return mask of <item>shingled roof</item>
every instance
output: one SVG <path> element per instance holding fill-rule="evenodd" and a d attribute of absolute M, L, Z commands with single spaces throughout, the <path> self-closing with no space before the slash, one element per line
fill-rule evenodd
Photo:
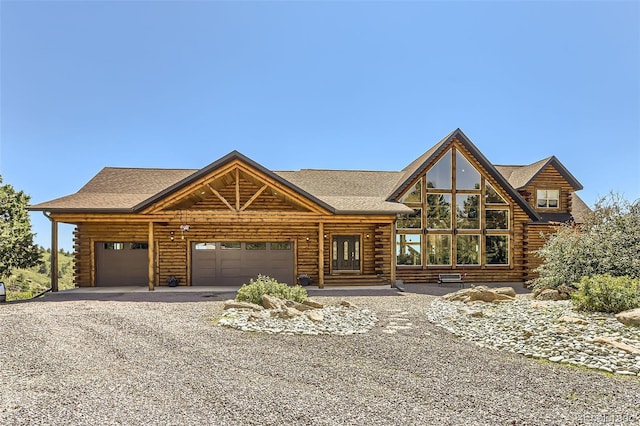
<path fill-rule="evenodd" d="M 554 155 L 529 165 L 495 165 L 495 167 L 508 181 L 515 189 L 521 189 L 530 184 L 540 172 L 548 166 L 554 167 L 567 181 L 576 191 L 584 188 L 559 160 Z"/>
<path fill-rule="evenodd" d="M 201 169 L 154 169 L 105 167 L 76 193 L 49 201 L 29 206 L 31 211 L 82 212 L 136 212 L 175 192 L 233 160 L 240 160 L 328 210 L 340 214 L 394 214 L 412 210 L 396 200 L 419 175 L 424 173 L 431 162 L 456 139 L 466 147 L 485 169 L 523 209 L 533 221 L 545 220 L 522 197 L 516 190 L 525 186 L 549 165 L 555 167 L 576 190 L 583 189 L 580 184 L 557 159 L 553 156 L 529 165 L 519 166 L 493 166 L 460 129 L 456 129 L 400 171 L 311 170 L 287 171 L 273 172 L 238 152 L 234 151 Z M 591 210 L 574 194 L 574 212 Z"/>

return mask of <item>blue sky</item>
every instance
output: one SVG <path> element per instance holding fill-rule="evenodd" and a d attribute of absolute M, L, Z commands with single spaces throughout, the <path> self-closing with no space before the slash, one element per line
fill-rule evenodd
<path fill-rule="evenodd" d="M 235 149 L 272 170 L 294 170 L 302 168 L 400 170 L 454 129 L 460 127 L 493 164 L 528 164 L 555 154 L 585 187 L 579 194 L 589 205 L 613 189 L 631 200 L 640 199 L 640 3 L 635 1 L 443 2 L 218 2 L 120 1 L 106 2 L 0 1 L 0 172 L 5 182 L 31 195 L 33 204 L 74 193 L 104 166 L 200 168 Z M 50 224 L 39 212 L 31 215 L 38 245 L 50 246 Z M 60 247 L 71 249 L 71 227 L 61 227 Z"/>

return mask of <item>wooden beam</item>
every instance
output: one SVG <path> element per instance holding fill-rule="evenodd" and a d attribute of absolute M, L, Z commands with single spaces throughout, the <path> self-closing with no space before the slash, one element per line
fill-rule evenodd
<path fill-rule="evenodd" d="M 154 223 L 149 221 L 148 228 L 148 287 L 149 291 L 154 291 L 155 279 L 155 272 L 154 268 L 155 260 L 155 254 L 154 231 Z"/>
<path fill-rule="evenodd" d="M 237 211 L 231 205 L 222 195 L 209 184 L 207 184 L 207 186 L 212 192 L 215 195 L 231 210 L 233 211 Z"/>
<path fill-rule="evenodd" d="M 235 171 L 235 180 L 236 200 L 236 211 L 240 211 L 240 186 L 239 177 L 240 177 L 238 168 L 236 168 Z"/>
<path fill-rule="evenodd" d="M 51 288 L 52 292 L 58 292 L 59 288 L 58 287 L 58 228 L 57 223 L 55 219 L 51 219 L 51 226 L 52 224 L 51 233 L 51 256 L 50 260 L 51 264 Z"/>
<path fill-rule="evenodd" d="M 324 288 L 324 226 L 323 222 L 319 222 L 318 227 L 318 264 L 319 270 L 318 277 L 319 283 L 318 281 L 319 288 Z"/>
<path fill-rule="evenodd" d="M 268 187 L 267 185 L 263 185 L 245 204 L 241 207 L 239 211 L 243 211 L 247 208 L 248 208 L 250 204 L 254 202 Z"/>
<path fill-rule="evenodd" d="M 392 288 L 395 284 L 396 276 L 396 249 L 397 251 L 396 244 L 396 234 L 395 225 L 393 222 L 390 226 L 391 230 L 391 242 L 390 249 L 391 256 L 390 263 L 391 265 L 390 278 Z"/>

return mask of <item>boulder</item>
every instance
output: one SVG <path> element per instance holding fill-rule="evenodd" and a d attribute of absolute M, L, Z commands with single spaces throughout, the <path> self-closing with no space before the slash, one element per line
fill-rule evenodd
<path fill-rule="evenodd" d="M 302 304 L 309 306 L 313 308 L 320 309 L 324 308 L 324 306 L 322 303 L 315 301 L 311 299 L 307 299 L 303 301 Z"/>
<path fill-rule="evenodd" d="M 271 311 L 271 316 L 274 317 L 284 319 L 289 319 L 302 315 L 302 312 L 294 308 L 289 307 L 285 305 L 283 305 L 283 307 L 279 309 Z"/>
<path fill-rule="evenodd" d="M 559 318 L 559 322 L 571 323 L 572 324 L 585 325 L 590 324 L 585 320 L 581 318 L 569 316 L 563 316 Z"/>
<path fill-rule="evenodd" d="M 286 300 L 283 302 L 287 305 L 286 306 L 294 308 L 300 311 L 305 311 L 309 310 L 314 309 L 314 308 L 308 305 L 294 301 L 290 300 Z"/>
<path fill-rule="evenodd" d="M 562 284 L 564 285 L 559 285 L 556 289 L 560 294 L 562 300 L 566 300 L 570 298 L 571 294 L 575 292 L 576 290 L 575 288 Z"/>
<path fill-rule="evenodd" d="M 324 320 L 324 316 L 322 312 L 315 310 L 306 313 L 307 318 L 312 321 L 315 322 L 323 322 Z"/>
<path fill-rule="evenodd" d="M 248 318 L 249 321 L 252 321 L 260 319 L 265 319 L 270 317 L 270 312 L 266 310 L 262 309 L 264 310 L 251 312 Z"/>
<path fill-rule="evenodd" d="M 467 289 L 463 289 L 443 296 L 444 299 L 452 301 L 461 301 L 468 304 L 476 303 L 476 301 L 487 302 L 497 302 L 510 301 L 514 300 L 514 296 L 510 296 L 511 293 L 515 295 L 515 291 L 511 288 L 511 291 L 507 290 L 509 288 L 501 288 L 495 289 L 484 286 L 477 286 Z"/>
<path fill-rule="evenodd" d="M 264 309 L 263 306 L 258 305 L 253 303 L 233 300 L 228 300 L 224 302 L 223 309 L 227 310 L 228 309 L 247 309 L 255 311 L 260 311 Z"/>
<path fill-rule="evenodd" d="M 493 289 L 497 294 L 506 295 L 511 297 L 514 298 L 516 297 L 516 293 L 513 287 L 500 287 L 498 288 Z"/>
<path fill-rule="evenodd" d="M 640 307 L 635 309 L 629 310 L 621 312 L 615 315 L 618 321 L 626 325 L 631 325 L 640 326 Z"/>
<path fill-rule="evenodd" d="M 267 309 L 281 309 L 286 306 L 285 301 L 277 297 L 271 296 L 265 293 L 262 297 L 262 306 Z"/>
<path fill-rule="evenodd" d="M 554 289 L 545 289 L 540 292 L 536 297 L 537 300 L 552 301 L 556 301 L 563 300 L 561 295 L 559 291 Z"/>
<path fill-rule="evenodd" d="M 629 353 L 633 355 L 640 355 L 640 348 L 623 343 L 616 340 L 610 337 L 603 336 L 601 337 L 596 337 L 593 341 L 597 343 L 601 343 L 610 345 L 616 348 Z"/>
<path fill-rule="evenodd" d="M 356 308 L 358 307 L 354 304 L 346 300 L 342 300 L 340 303 L 340 305 L 348 308 Z"/>

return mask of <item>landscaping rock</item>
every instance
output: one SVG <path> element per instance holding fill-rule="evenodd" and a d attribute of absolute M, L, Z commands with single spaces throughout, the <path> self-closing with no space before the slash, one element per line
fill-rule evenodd
<path fill-rule="evenodd" d="M 342 300 L 340 303 L 340 305 L 345 307 L 352 308 L 356 308 L 358 307 L 354 304 L 346 300 Z"/>
<path fill-rule="evenodd" d="M 322 303 L 315 301 L 311 299 L 307 299 L 303 301 L 302 304 L 309 306 L 316 309 L 323 309 L 324 307 L 324 305 Z"/>
<path fill-rule="evenodd" d="M 284 319 L 289 319 L 297 317 L 303 314 L 302 313 L 302 312 L 294 308 L 289 307 L 285 305 L 283 305 L 283 307 L 277 310 L 275 310 L 271 311 L 271 316 L 274 317 Z"/>
<path fill-rule="evenodd" d="M 467 289 L 463 289 L 443 296 L 444 299 L 452 301 L 460 301 L 469 304 L 475 303 L 476 301 L 489 302 L 500 301 L 498 302 L 507 301 L 511 301 L 515 299 L 515 290 L 508 287 L 493 289 L 486 286 L 477 286 Z"/>
<path fill-rule="evenodd" d="M 594 338 L 594 342 L 599 343 L 607 344 L 612 346 L 616 348 L 634 355 L 640 355 L 640 348 L 623 343 L 616 340 L 613 338 L 604 336 L 602 337 L 598 337 Z"/>
<path fill-rule="evenodd" d="M 244 302 L 233 300 L 228 300 L 224 302 L 223 310 L 234 309 L 247 309 L 255 311 L 260 311 L 264 309 L 263 306 L 248 302 Z"/>
<path fill-rule="evenodd" d="M 617 314 L 615 316 L 620 322 L 626 325 L 633 325 L 640 326 L 640 308 L 624 311 Z"/>
<path fill-rule="evenodd" d="M 271 296 L 265 293 L 262 297 L 262 306 L 266 309 L 282 309 L 286 306 L 285 301 L 277 297 Z"/>
<path fill-rule="evenodd" d="M 287 305 L 286 306 L 294 308 L 302 312 L 303 311 L 314 309 L 314 308 L 308 305 L 294 301 L 290 300 L 286 300 L 283 302 Z"/>
<path fill-rule="evenodd" d="M 550 301 L 556 301 L 563 300 L 562 296 L 558 290 L 550 289 L 546 289 L 542 291 L 535 297 L 537 300 Z"/>
<path fill-rule="evenodd" d="M 324 320 L 324 315 L 319 311 L 314 310 L 306 313 L 307 318 L 312 321 L 317 322 L 323 322 Z"/>
<path fill-rule="evenodd" d="M 561 322 L 569 323 L 573 324 L 586 325 L 589 323 L 586 320 L 579 318 L 565 315 L 565 316 L 560 317 L 559 320 Z"/>

